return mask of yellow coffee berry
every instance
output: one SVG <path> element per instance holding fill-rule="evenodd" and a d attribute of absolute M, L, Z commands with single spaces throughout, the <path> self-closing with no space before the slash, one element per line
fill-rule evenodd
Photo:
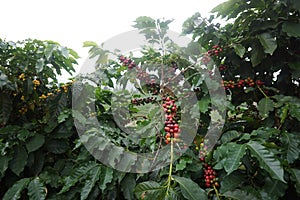
<path fill-rule="evenodd" d="M 19 79 L 23 81 L 25 80 L 25 74 L 23 73 L 19 75 Z"/>
<path fill-rule="evenodd" d="M 39 86 L 40 85 L 40 81 L 35 79 L 32 81 L 35 87 Z"/>
<path fill-rule="evenodd" d="M 46 99 L 47 97 L 47 96 L 43 94 L 38 98 L 42 99 Z"/>

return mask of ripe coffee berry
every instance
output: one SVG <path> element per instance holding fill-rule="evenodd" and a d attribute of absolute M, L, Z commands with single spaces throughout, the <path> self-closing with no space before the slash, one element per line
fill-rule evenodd
<path fill-rule="evenodd" d="M 219 186 L 217 175 L 217 173 L 208 162 L 209 162 L 207 149 L 204 139 L 202 139 L 200 144 L 199 155 L 199 159 L 202 163 L 203 169 L 203 178 L 205 187 L 210 188 L 214 188 L 214 187 L 218 188 Z"/>
<path fill-rule="evenodd" d="M 205 182 L 205 186 L 208 188 L 219 187 L 219 185 L 216 171 L 209 165 L 209 164 L 205 163 L 203 165 L 204 170 L 203 171 L 203 177 Z"/>
<path fill-rule="evenodd" d="M 262 86 L 264 84 L 261 80 L 257 80 L 255 81 L 249 77 L 246 79 L 239 79 L 236 81 L 231 80 L 227 81 L 222 81 L 222 85 L 223 85 L 225 89 L 234 89 L 235 87 L 239 88 L 250 87 Z"/>
<path fill-rule="evenodd" d="M 164 127 L 165 133 L 165 143 L 168 144 L 171 140 L 173 137 L 175 142 L 179 141 L 180 135 L 180 130 L 179 125 L 175 120 L 177 112 L 177 105 L 175 104 L 175 100 L 171 99 L 171 97 L 165 97 L 161 100 L 163 100 L 163 104 L 162 104 L 165 114 L 166 119 L 164 125 L 165 123 L 165 129 Z"/>
<path fill-rule="evenodd" d="M 209 51 L 207 52 L 209 56 L 218 56 L 221 51 L 222 53 L 223 49 L 217 45 L 214 45 L 211 50 L 207 50 Z"/>
<path fill-rule="evenodd" d="M 219 68 L 220 71 L 223 71 L 227 69 L 228 68 L 224 65 L 220 65 Z"/>
<path fill-rule="evenodd" d="M 135 67 L 136 65 L 133 60 L 122 55 L 120 55 L 119 58 L 119 60 L 122 64 L 123 65 L 128 67 L 128 69 L 131 69 Z"/>
<path fill-rule="evenodd" d="M 204 54 L 204 55 L 201 60 L 204 65 L 206 65 L 211 61 L 211 57 L 210 57 L 209 53 L 208 53 Z"/>
<path fill-rule="evenodd" d="M 134 68 L 135 68 L 136 72 L 136 78 L 140 80 L 142 82 L 142 86 L 144 83 L 147 87 L 148 85 L 149 92 L 154 95 L 157 95 L 160 88 L 158 84 L 157 85 L 157 80 L 155 76 L 151 75 L 145 71 L 142 67 L 137 66 L 133 60 L 124 56 L 125 55 L 120 55 L 118 58 L 120 62 L 123 66 L 128 66 L 126 67 L 130 70 Z M 135 101 L 132 103 L 136 103 Z M 140 101 L 139 103 L 141 103 Z"/>

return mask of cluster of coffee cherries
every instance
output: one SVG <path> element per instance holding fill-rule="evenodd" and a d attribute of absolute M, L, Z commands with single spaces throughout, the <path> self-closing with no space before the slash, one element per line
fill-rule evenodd
<path fill-rule="evenodd" d="M 120 61 L 123 65 L 128 67 L 128 69 L 132 69 L 132 68 L 136 67 L 136 65 L 134 61 L 133 60 L 122 55 L 120 55 L 119 58 Z"/>
<path fill-rule="evenodd" d="M 18 110 L 18 112 L 22 115 L 23 115 L 28 111 L 27 107 L 23 107 Z"/>
<path fill-rule="evenodd" d="M 156 85 L 156 80 L 155 76 L 151 75 L 148 73 L 143 69 L 135 64 L 135 63 L 132 59 L 128 58 L 123 55 L 121 55 L 118 57 L 120 62 L 123 66 L 127 66 L 129 70 L 135 68 L 137 73 L 136 77 L 143 83 L 145 83 L 145 85 L 149 86 L 149 89 L 150 93 L 154 94 L 158 94 L 159 89 L 159 85 L 157 83 Z"/>
<path fill-rule="evenodd" d="M 204 55 L 201 60 L 204 65 L 208 64 L 211 60 L 212 55 L 213 56 L 217 56 L 215 57 L 219 56 L 219 54 L 224 50 L 218 45 L 214 45 L 213 47 L 212 45 L 212 49 L 207 51 Z"/>
<path fill-rule="evenodd" d="M 239 88 L 248 87 L 252 87 L 261 86 L 265 83 L 260 80 L 257 80 L 255 81 L 249 77 L 246 79 L 240 79 L 236 81 L 231 80 L 227 81 L 222 81 L 222 85 L 226 88 L 224 89 L 232 89 L 236 87 Z"/>
<path fill-rule="evenodd" d="M 36 90 L 37 87 L 41 84 L 39 80 L 35 79 L 32 81 L 32 82 L 34 86 L 34 90 Z"/>
<path fill-rule="evenodd" d="M 204 169 L 203 178 L 204 176 L 205 185 L 207 188 L 211 188 L 215 187 L 218 188 L 219 186 L 219 184 L 216 171 L 208 164 L 206 163 L 203 164 Z"/>
<path fill-rule="evenodd" d="M 227 69 L 227 66 L 223 64 L 222 63 L 219 67 L 219 70 L 222 71 L 223 71 Z"/>
<path fill-rule="evenodd" d="M 208 53 L 205 53 L 201 60 L 204 65 L 207 65 L 211 60 L 211 58 Z"/>
<path fill-rule="evenodd" d="M 148 89 L 151 94 L 156 95 L 159 93 L 160 88 L 159 84 L 155 83 L 157 82 L 155 76 L 149 74 L 142 69 L 143 68 L 138 67 L 137 70 L 137 79 L 138 79 L 144 84 L 149 87 L 148 88 Z"/>
<path fill-rule="evenodd" d="M 180 140 L 180 130 L 179 125 L 176 121 L 177 105 L 176 107 L 175 100 L 170 98 L 171 97 L 165 97 L 161 100 L 163 100 L 163 106 L 165 114 L 165 119 L 166 117 L 165 124 L 165 128 L 164 126 L 165 134 L 165 143 L 168 144 L 171 140 L 172 137 L 174 142 L 179 142 Z"/>
<path fill-rule="evenodd" d="M 209 51 L 207 52 L 209 56 L 218 56 L 220 52 L 224 51 L 223 50 L 220 46 L 216 45 L 214 45 L 211 50 L 207 50 Z"/>
<path fill-rule="evenodd" d="M 207 161 L 206 159 L 207 153 L 208 155 L 207 148 L 204 143 L 204 139 L 202 139 L 200 144 L 200 148 L 199 157 L 200 160 L 203 164 L 203 176 L 205 184 L 206 187 L 209 188 L 214 188 L 214 187 L 218 188 L 219 187 L 218 176 L 217 178 L 217 173 Z"/>
<path fill-rule="evenodd" d="M 144 105 L 150 103 L 155 103 L 157 101 L 156 97 L 148 97 L 146 98 L 135 98 L 131 100 L 131 103 L 138 106 L 140 105 Z"/>
<path fill-rule="evenodd" d="M 137 70 L 137 78 L 142 81 L 143 81 L 148 85 L 157 83 L 156 82 L 155 76 L 149 74 L 144 70 L 142 68 L 138 67 Z"/>

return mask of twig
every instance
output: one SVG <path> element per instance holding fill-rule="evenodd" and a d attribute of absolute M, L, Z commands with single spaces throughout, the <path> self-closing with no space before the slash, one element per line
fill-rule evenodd
<path fill-rule="evenodd" d="M 169 83 L 177 78 L 178 78 L 178 76 L 182 74 L 188 70 L 189 69 L 195 69 L 193 66 L 196 64 L 193 64 L 180 71 L 180 73 L 175 76 L 170 80 L 163 85 L 163 87 L 166 87 Z"/>

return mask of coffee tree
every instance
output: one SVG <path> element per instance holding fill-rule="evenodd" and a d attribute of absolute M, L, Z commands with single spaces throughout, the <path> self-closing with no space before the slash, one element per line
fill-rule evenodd
<path fill-rule="evenodd" d="M 27 40 L 15 42 L 0 39 L 0 75 L 1 79 L 0 86 L 0 143 L 1 149 L 0 166 L 0 193 L 1 199 L 45 199 L 47 195 L 52 191 L 48 184 L 54 187 L 59 184 L 59 174 L 63 168 L 58 168 L 57 162 L 63 162 L 62 158 L 67 155 L 71 156 L 70 147 L 73 141 L 76 132 L 72 131 L 73 121 L 68 115 L 70 108 L 71 82 L 63 84 L 59 84 L 56 77 L 64 70 L 70 73 L 74 72 L 73 65 L 77 63 L 76 60 L 79 56 L 72 50 L 64 47 L 53 41 Z"/>
<path fill-rule="evenodd" d="M 234 21 L 221 27 L 217 24 L 212 23 L 213 17 L 209 19 L 204 19 L 197 13 L 187 20 L 183 26 L 183 32 L 190 35 L 208 50 L 207 54 L 211 56 L 221 72 L 228 97 L 234 106 L 229 110 L 220 143 L 214 150 L 212 162 L 215 170 L 222 172 L 220 192 L 227 197 L 239 199 L 247 197 L 257 199 L 264 199 L 293 198 L 299 194 L 299 105 L 299 26 L 299 3 L 295 1 L 250 1 L 246 2 L 238 1 L 228 1 L 213 9 L 217 16 Z"/>
<path fill-rule="evenodd" d="M 195 117 L 199 127 L 193 144 L 186 153 L 167 167 L 168 173 L 163 170 L 159 171 L 153 179 L 142 182 L 138 181 L 134 191 L 137 198 L 148 199 L 180 198 L 195 199 L 203 198 L 236 199 L 246 198 L 261 199 L 274 199 L 287 198 L 298 195 L 299 177 L 298 163 L 299 155 L 299 137 L 297 133 L 299 125 L 299 96 L 298 41 L 299 11 L 296 2 L 277 2 L 274 7 L 273 2 L 250 1 L 246 3 L 229 1 L 213 9 L 220 16 L 234 19 L 234 23 L 227 23 L 224 27 L 213 23 L 214 17 L 205 20 L 197 13 L 187 20 L 183 26 L 183 33 L 192 34 L 194 39 L 200 46 L 192 44 L 184 50 L 173 44 L 166 45 L 161 42 L 164 36 L 160 30 L 166 23 L 146 17 L 137 18 L 135 27 L 141 30 L 149 41 L 162 45 L 160 50 L 146 49 L 140 58 L 120 56 L 118 63 L 114 65 L 117 71 L 137 69 L 134 74 L 136 79 L 144 79 L 146 85 L 143 89 L 146 93 L 130 94 L 126 97 L 132 100 L 127 102 L 132 108 L 131 117 L 137 120 L 136 124 L 143 126 L 148 123 L 155 127 L 154 119 L 162 119 L 144 113 L 140 119 L 134 116 L 136 112 L 140 114 L 144 106 L 150 104 L 157 104 L 161 106 L 166 115 L 165 125 L 163 129 L 156 128 L 148 133 L 148 129 L 143 129 L 152 140 L 147 143 L 130 143 L 127 147 L 147 144 L 143 148 L 139 147 L 138 150 L 155 150 L 157 146 L 166 145 L 170 143 L 171 153 L 167 154 L 172 158 L 173 154 L 172 149 L 184 134 L 188 134 L 188 130 L 177 132 L 182 125 L 172 118 L 183 111 L 173 90 L 164 93 L 163 83 L 157 86 L 155 78 L 164 79 L 160 76 L 156 77 L 147 74 L 151 67 L 157 63 L 164 64 L 171 69 L 169 73 L 173 77 L 172 71 L 178 70 L 190 85 L 190 90 L 196 93 L 198 110 L 201 114 L 199 118 Z M 217 144 L 211 149 L 212 139 L 205 134 L 214 127 L 209 125 L 210 120 L 222 121 L 222 113 L 225 109 L 227 117 L 219 140 L 216 136 Z M 227 98 L 225 102 L 211 98 L 213 91 L 208 91 L 208 84 L 218 84 L 216 77 L 217 71 L 221 72 L 222 82 Z M 123 75 L 113 76 L 116 72 L 110 74 L 107 69 L 103 68 L 108 77 L 113 77 L 122 80 Z M 197 64 L 205 67 L 207 74 L 203 71 L 197 71 Z M 99 52 L 97 45 L 92 45 L 91 53 Z M 223 105 L 219 112 L 215 112 L 211 107 Z M 100 56 L 98 64 L 101 68 L 103 57 Z M 202 80 L 202 76 L 210 77 L 209 81 Z M 145 107 L 149 113 L 153 113 L 150 107 Z M 170 114 L 172 119 L 170 125 L 168 118 Z M 147 64 L 146 69 L 139 68 Z M 102 85 L 109 85 L 109 81 Z M 119 141 L 118 145 L 123 146 Z"/>

